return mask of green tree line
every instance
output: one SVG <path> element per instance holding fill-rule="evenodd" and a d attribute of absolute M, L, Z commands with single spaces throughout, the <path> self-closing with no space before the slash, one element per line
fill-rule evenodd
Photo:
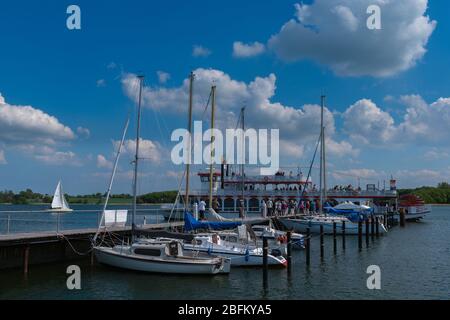
<path fill-rule="evenodd" d="M 427 187 L 425 186 L 420 188 L 414 189 L 407 189 L 399 190 L 399 194 L 402 195 L 412 194 L 416 195 L 420 197 L 428 204 L 450 204 L 450 184 L 446 182 L 442 182 L 436 187 Z"/>
<path fill-rule="evenodd" d="M 51 204 L 53 196 L 46 194 L 35 193 L 30 189 L 16 193 L 10 190 L 0 191 L 0 203 L 5 204 L 23 205 L 30 204 Z M 138 204 L 152 204 L 173 203 L 176 199 L 177 191 L 169 191 L 165 192 L 158 192 L 142 195 L 138 197 Z M 66 194 L 66 198 L 70 204 L 102 204 L 107 194 L 97 193 L 96 194 L 86 195 L 80 195 L 74 196 Z M 132 196 L 128 194 L 116 194 L 111 196 L 110 203 L 114 204 L 115 203 L 126 204 L 132 202 Z"/>

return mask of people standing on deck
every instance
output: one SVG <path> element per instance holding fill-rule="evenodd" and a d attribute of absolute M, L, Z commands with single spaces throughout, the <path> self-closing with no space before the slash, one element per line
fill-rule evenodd
<path fill-rule="evenodd" d="M 220 213 L 220 204 L 217 198 L 213 200 L 213 209 L 216 213 Z"/>
<path fill-rule="evenodd" d="M 287 214 L 287 207 L 288 207 L 285 201 L 282 201 L 281 206 L 281 215 L 284 216 Z"/>
<path fill-rule="evenodd" d="M 245 204 L 244 199 L 240 199 L 239 202 L 239 215 L 240 219 L 244 219 L 245 217 L 244 210 L 245 212 Z"/>
<path fill-rule="evenodd" d="M 300 208 L 300 214 L 305 214 L 305 202 L 302 200 L 300 203 L 299 210 Z"/>
<path fill-rule="evenodd" d="M 267 203 L 268 213 L 269 211 L 269 216 L 273 216 L 273 207 L 274 205 L 271 199 L 269 199 Z"/>
<path fill-rule="evenodd" d="M 312 213 L 316 213 L 316 202 L 314 201 L 311 202 L 311 207 L 310 209 Z"/>
<path fill-rule="evenodd" d="M 261 202 L 262 216 L 263 218 L 267 218 L 267 205 L 265 200 L 263 199 Z"/>
<path fill-rule="evenodd" d="M 306 214 L 310 214 L 311 210 L 311 203 L 308 199 L 306 202 L 306 208 L 305 206 L 306 212 Z"/>
<path fill-rule="evenodd" d="M 198 207 L 199 209 L 200 216 L 200 220 L 205 220 L 206 203 L 204 200 L 201 200 Z"/>

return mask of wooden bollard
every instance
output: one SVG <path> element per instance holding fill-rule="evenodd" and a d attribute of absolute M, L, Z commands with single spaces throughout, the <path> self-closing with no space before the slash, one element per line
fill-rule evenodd
<path fill-rule="evenodd" d="M 346 224 L 344 220 L 342 223 L 342 240 L 343 250 L 346 250 Z"/>
<path fill-rule="evenodd" d="M 366 246 L 369 247 L 369 243 L 370 231 L 370 222 L 367 218 L 365 225 L 366 228 L 365 229 Z"/>
<path fill-rule="evenodd" d="M 268 286 L 267 285 L 268 279 L 268 239 L 265 237 L 263 237 L 263 279 L 264 287 Z"/>
<path fill-rule="evenodd" d="M 311 235 L 310 228 L 307 228 L 306 237 L 306 265 L 309 266 L 310 266 L 310 257 L 311 237 L 310 239 Z"/>
<path fill-rule="evenodd" d="M 335 222 L 333 222 L 333 248 L 334 254 L 337 254 L 337 223 Z"/>
<path fill-rule="evenodd" d="M 23 271 L 26 276 L 28 274 L 29 266 L 29 256 L 30 248 L 28 244 L 24 249 L 24 256 L 23 263 L 24 263 L 23 267 Z"/>
<path fill-rule="evenodd" d="M 292 268 L 291 267 L 292 259 L 292 233 L 293 232 L 289 231 L 287 233 L 287 253 L 288 269 Z"/>
<path fill-rule="evenodd" d="M 405 227 L 406 225 L 406 216 L 405 211 L 402 207 L 400 210 L 400 225 L 401 227 Z"/>
<path fill-rule="evenodd" d="M 379 217 L 376 217 L 375 221 L 376 225 L 376 237 L 379 237 L 380 235 L 380 221 Z"/>
<path fill-rule="evenodd" d="M 320 227 L 320 254 L 322 261 L 324 258 L 324 227 L 322 224 Z"/>
<path fill-rule="evenodd" d="M 363 227 L 361 219 L 358 223 L 358 246 L 361 251 L 362 248 L 362 239 Z"/>

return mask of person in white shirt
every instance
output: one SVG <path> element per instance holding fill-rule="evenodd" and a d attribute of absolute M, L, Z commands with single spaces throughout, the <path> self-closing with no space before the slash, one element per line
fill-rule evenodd
<path fill-rule="evenodd" d="M 205 201 L 201 200 L 199 204 L 199 210 L 200 216 L 200 220 L 205 220 L 205 217 L 206 205 Z"/>
<path fill-rule="evenodd" d="M 265 201 L 263 200 L 261 201 L 262 217 L 265 218 L 267 217 L 267 205 Z"/>
<path fill-rule="evenodd" d="M 268 211 L 270 216 L 273 216 L 273 203 L 271 199 L 269 199 L 268 203 L 267 201 L 267 205 Z"/>

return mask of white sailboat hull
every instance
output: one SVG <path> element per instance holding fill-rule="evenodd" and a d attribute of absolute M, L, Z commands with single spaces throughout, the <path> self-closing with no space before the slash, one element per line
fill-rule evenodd
<path fill-rule="evenodd" d="M 222 263 L 213 264 L 211 263 L 201 261 L 193 262 L 186 261 L 185 263 L 179 261 L 179 259 L 175 259 L 172 261 L 164 259 L 141 257 L 129 254 L 126 252 L 116 252 L 111 248 L 97 247 L 93 250 L 98 261 L 102 264 L 118 268 L 142 272 L 154 273 L 175 274 L 208 275 L 213 275 L 230 272 L 229 267 L 226 262 L 222 260 Z"/>
<path fill-rule="evenodd" d="M 234 253 L 222 250 L 213 249 L 209 252 L 208 248 L 203 248 L 195 247 L 192 245 L 185 244 L 183 247 L 185 251 L 199 252 L 207 254 L 211 253 L 213 255 L 228 258 L 231 260 L 231 267 L 258 267 L 263 266 L 263 256 L 259 255 L 251 254 L 247 255 L 240 253 Z M 282 257 L 276 257 L 272 255 L 268 255 L 268 265 L 270 266 L 287 267 L 287 261 Z"/>
<path fill-rule="evenodd" d="M 300 233 L 306 233 L 309 227 L 311 233 L 320 233 L 320 227 L 323 226 L 324 232 L 326 234 L 333 234 L 333 222 L 317 221 L 312 221 L 296 219 L 285 219 L 281 220 L 282 224 L 288 229 Z M 359 235 L 358 224 L 350 221 L 346 221 L 345 230 L 346 235 Z M 342 222 L 337 223 L 337 233 L 338 235 L 342 234 L 343 229 Z M 379 233 L 383 234 L 388 232 L 382 223 L 379 223 Z M 366 234 L 366 228 L 363 224 L 362 234 Z"/>
<path fill-rule="evenodd" d="M 63 208 L 59 209 L 55 208 L 56 209 L 50 209 L 49 212 L 54 213 L 70 213 L 74 211 L 73 209 L 64 208 L 63 210 Z"/>

